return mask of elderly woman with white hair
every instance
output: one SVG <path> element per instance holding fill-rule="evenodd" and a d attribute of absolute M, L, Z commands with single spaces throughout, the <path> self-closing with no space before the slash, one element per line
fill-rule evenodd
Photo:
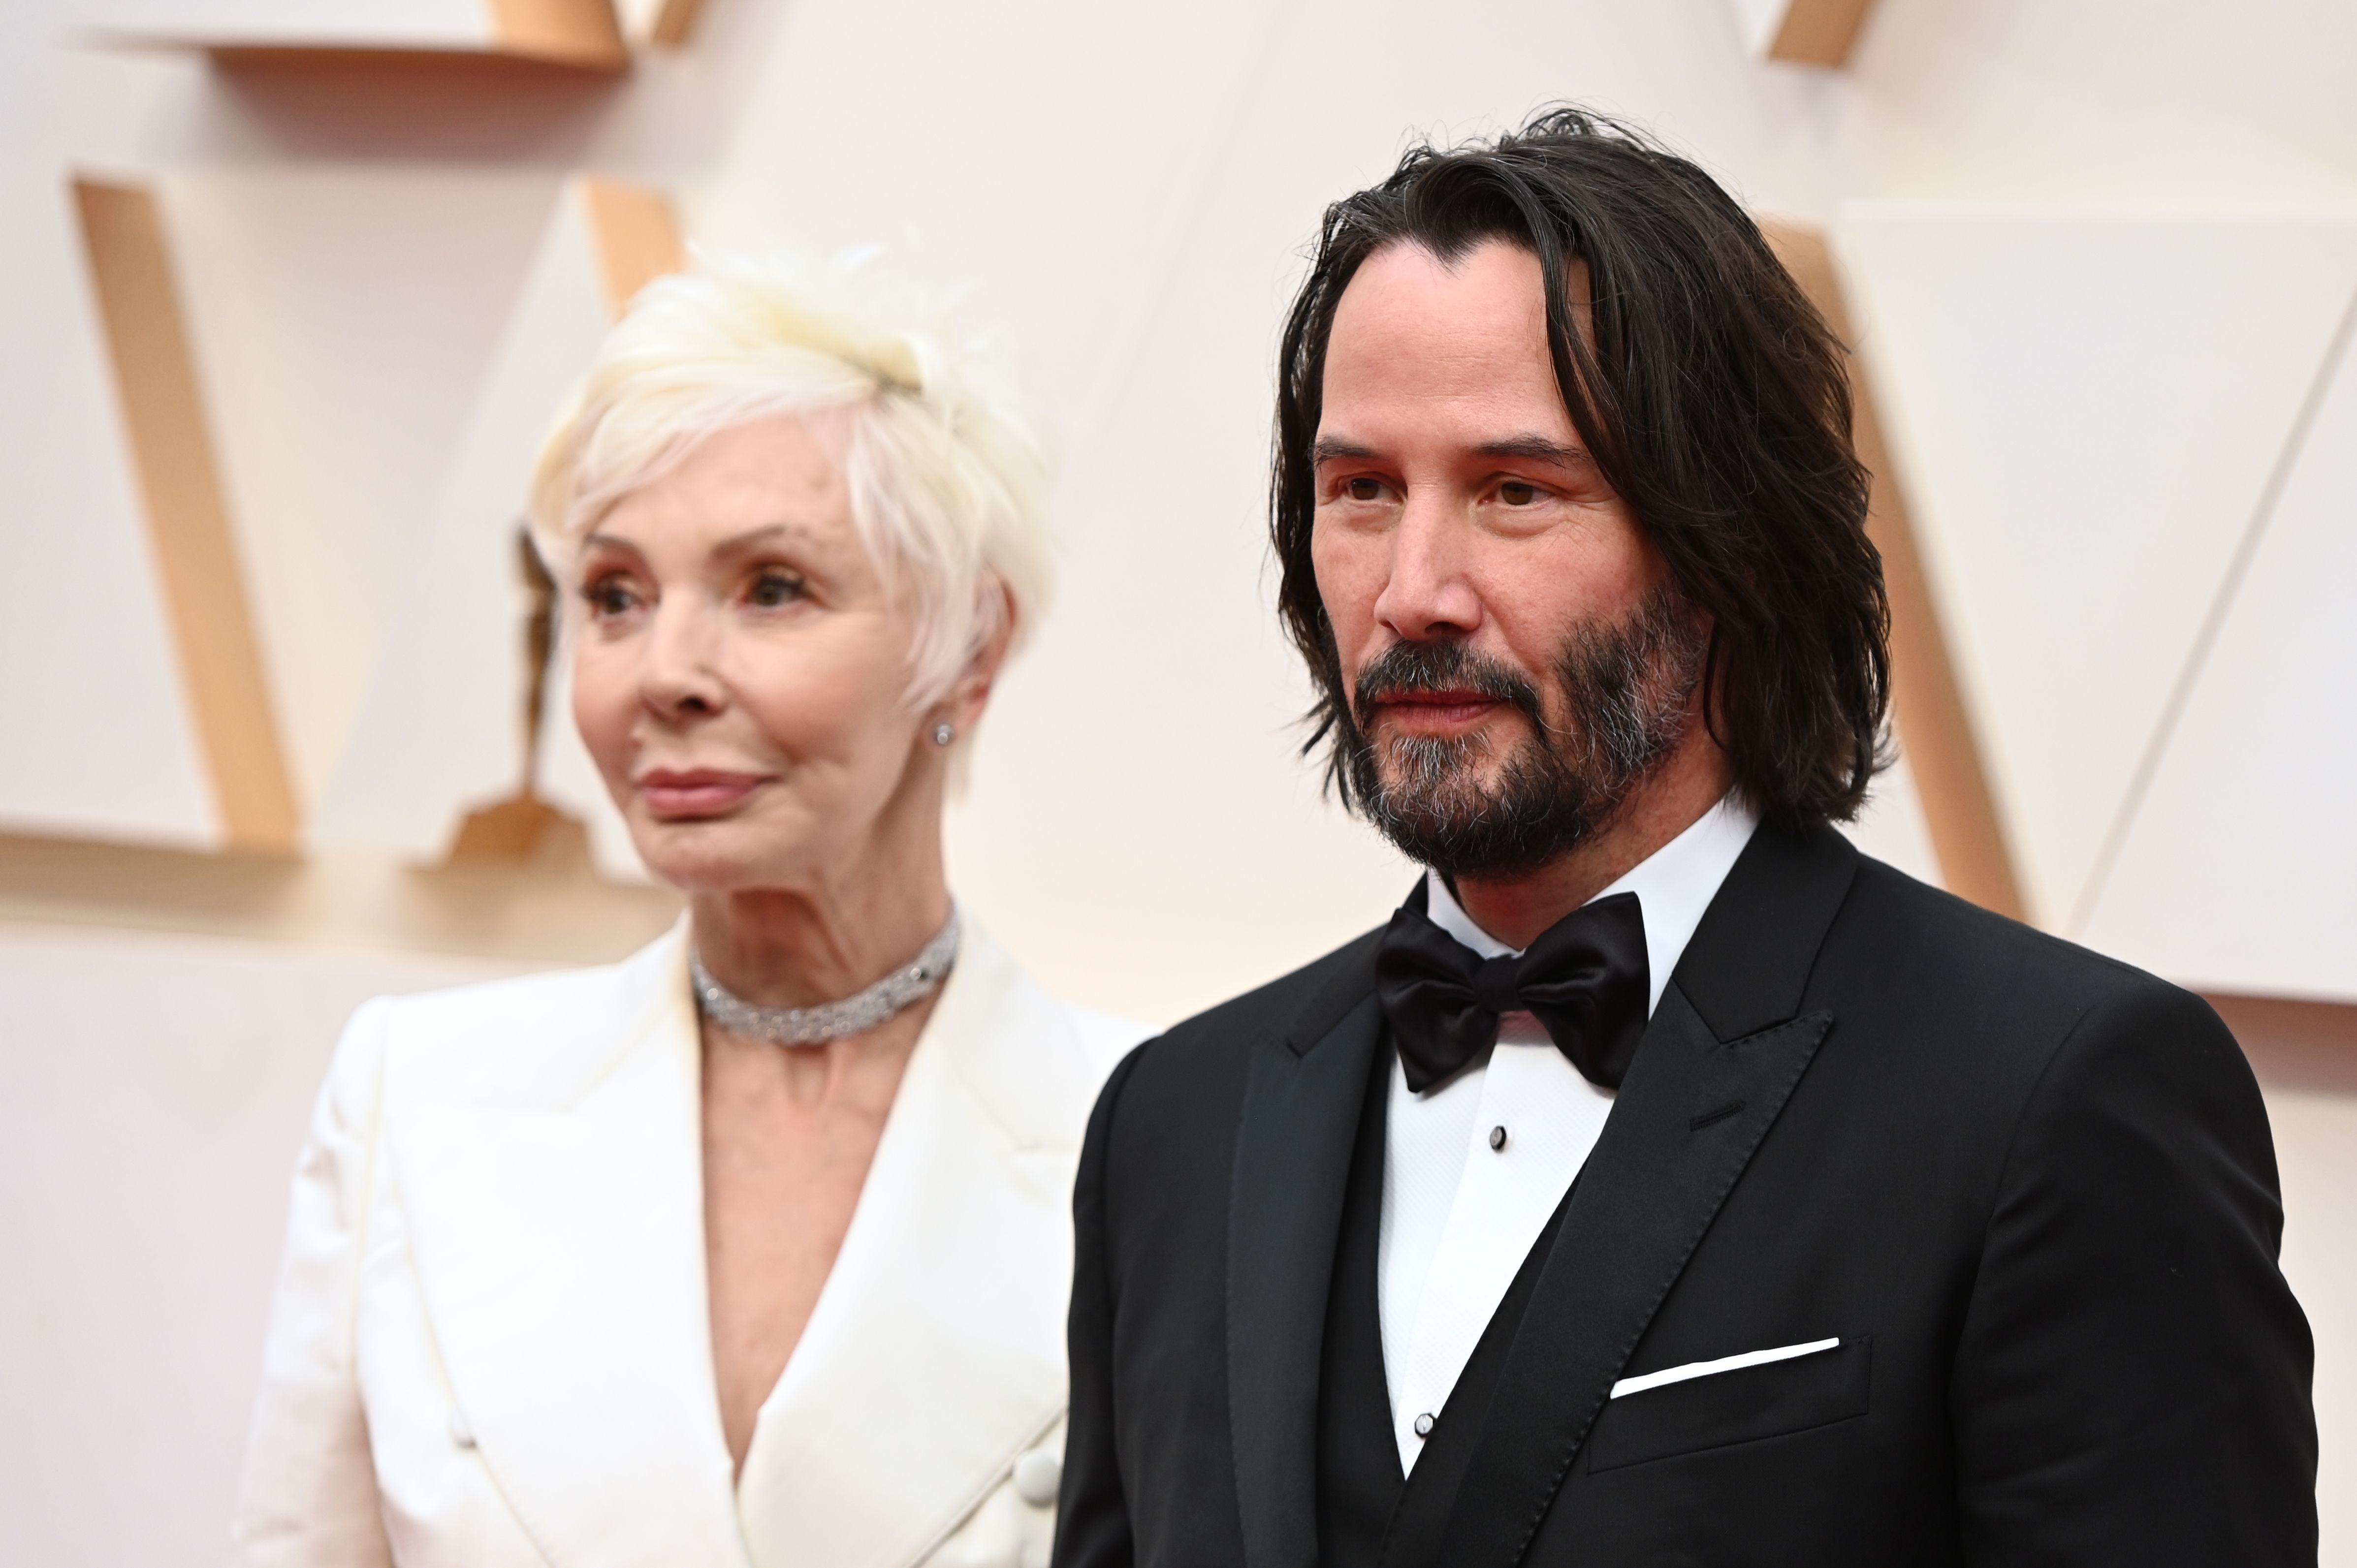
<path fill-rule="evenodd" d="M 941 816 L 953 766 L 1045 585 L 1032 438 L 968 341 L 847 273 L 711 259 L 650 287 L 611 335 L 546 446 L 531 503 L 536 536 L 566 596 L 575 717 L 648 868 L 687 897 L 679 927 L 620 964 L 366 1004 L 338 1049 L 302 1161 L 235 1537 L 242 1564 L 890 1568 L 1045 1563 L 1061 1448 L 1071 1177 L 1095 1089 L 1138 1031 L 1057 1002 L 961 914 L 945 884 Z"/>

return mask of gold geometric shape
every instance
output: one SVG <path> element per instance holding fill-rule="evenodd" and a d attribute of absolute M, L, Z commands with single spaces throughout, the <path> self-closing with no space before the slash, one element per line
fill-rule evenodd
<path fill-rule="evenodd" d="M 269 691 L 230 524 L 158 204 L 152 192 L 140 188 L 78 178 L 74 189 L 84 242 L 180 665 L 213 789 L 226 848 L 291 854 L 297 845 L 300 813 L 270 703 Z"/>
<path fill-rule="evenodd" d="M 1881 553 L 1891 613 L 1892 701 L 1896 725 L 1914 779 L 1944 883 L 1955 895 L 2015 919 L 2027 919 L 2027 908 L 1977 736 L 1964 703 L 1903 493 L 1896 480 L 1864 365 L 1848 354 L 1854 403 L 1853 445 L 1872 476 L 1867 533 Z M 1763 231 L 1781 260 L 1846 346 L 1853 340 L 1838 271 L 1822 234 L 1795 225 L 1764 221 Z"/>
<path fill-rule="evenodd" d="M 678 48 L 687 43 L 702 7 L 703 0 L 663 0 L 648 34 L 649 41 L 662 48 Z"/>
<path fill-rule="evenodd" d="M 604 179 L 584 178 L 580 191 L 587 213 L 610 313 L 618 321 L 640 291 L 657 277 L 683 270 L 686 263 L 685 250 L 671 204 L 661 191 Z"/>
<path fill-rule="evenodd" d="M 1834 68 L 1845 67 L 1875 0 L 1790 0 L 1767 51 L 1768 58 L 1781 61 Z"/>
<path fill-rule="evenodd" d="M 487 0 L 492 18 L 497 53 L 592 70 L 623 70 L 630 59 L 610 0 Z"/>
<path fill-rule="evenodd" d="M 452 864 L 549 858 L 569 864 L 588 862 L 587 832 L 579 822 L 532 794 L 512 797 L 467 814 L 446 857 Z"/>

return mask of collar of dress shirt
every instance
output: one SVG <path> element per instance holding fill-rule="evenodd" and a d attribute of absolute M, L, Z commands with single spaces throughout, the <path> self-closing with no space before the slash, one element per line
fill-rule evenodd
<path fill-rule="evenodd" d="M 1650 989 L 1649 1012 L 1658 1005 L 1669 977 L 1715 895 L 1758 825 L 1759 816 L 1732 791 L 1673 840 L 1595 896 L 1599 898 L 1622 892 L 1636 892 L 1641 908 L 1648 954 Z M 1463 909 L 1442 875 L 1427 869 L 1427 915 L 1443 931 L 1484 958 L 1520 954 L 1480 928 Z"/>

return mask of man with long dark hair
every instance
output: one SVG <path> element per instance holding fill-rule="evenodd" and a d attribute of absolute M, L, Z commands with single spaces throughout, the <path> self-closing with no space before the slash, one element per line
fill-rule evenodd
<path fill-rule="evenodd" d="M 1411 152 L 1389 179 L 1333 206 L 1283 338 L 1272 511 L 1285 624 L 1316 680 L 1315 735 L 1340 797 L 1429 871 L 1382 929 L 1140 1047 L 1099 1101 L 1079 1176 L 1071 1422 L 1057 1563 L 1280 1568 L 1601 1563 L 2314 1563 L 2310 1336 L 2276 1266 L 2281 1215 L 2265 1110 L 2237 1045 L 2197 997 L 1929 889 L 1857 853 L 1830 824 L 1857 812 L 1883 755 L 1889 618 L 1839 347 L 1738 206 L 1700 169 L 1621 125 L 1562 109 L 1494 142 Z"/>

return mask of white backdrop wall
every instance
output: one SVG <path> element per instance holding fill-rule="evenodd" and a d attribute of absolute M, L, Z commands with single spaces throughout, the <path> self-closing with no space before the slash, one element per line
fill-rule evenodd
<path fill-rule="evenodd" d="M 1052 985 L 1092 1004 L 1165 1021 L 1291 966 L 1380 918 L 1406 885 L 1401 863 L 1326 804 L 1295 750 L 1307 686 L 1275 631 L 1262 510 L 1276 319 L 1323 202 L 1384 172 L 1408 137 L 1498 128 L 1565 96 L 1637 118 L 1706 161 L 1758 209 L 1850 234 L 1882 212 L 1992 206 L 2089 223 L 2357 222 L 2357 12 L 2335 0 L 1881 0 L 1846 73 L 1762 65 L 1725 0 L 1204 0 L 1179 9 L 1052 0 L 709 0 L 695 40 L 621 81 L 210 70 L 194 59 L 95 53 L 73 42 L 71 0 L 16 0 L 0 11 L 0 211 L 38 217 L 0 228 L 0 522 L 30 607 L 0 621 L 0 798 L 49 789 L 49 828 L 201 843 L 204 789 L 178 709 L 61 192 L 70 166 L 152 180 L 163 190 L 279 723 L 307 803 L 329 790 L 402 609 L 439 492 L 565 178 L 583 171 L 670 189 L 694 238 L 714 245 L 886 243 L 908 268 L 972 288 L 972 312 L 999 327 L 1061 435 L 1062 596 L 993 708 L 951 837 L 960 894 Z M 359 997 L 481 972 L 479 928 L 393 910 L 396 871 L 328 859 L 226 914 L 112 876 L 108 897 L 77 901 L 11 868 L 36 856 L 1 842 L 0 1038 L 0 1562 L 204 1563 L 218 1552 L 294 1139 L 339 1018 Z M 2329 1562 L 2356 1563 L 2357 1247 L 2357 1079 L 2307 1069 L 2270 1081 L 2291 1218 L 2286 1263 L 2319 1327 Z M 543 946 L 506 932 L 497 950 L 610 956 L 661 917 L 641 898 Z M 1902 771 L 1861 833 L 1878 853 L 1931 875 L 1922 824 Z M 2357 1029 L 2327 1009 L 2307 1056 L 2357 1060 Z M 2169 328 L 2199 389 L 2217 318 Z M 1869 362 L 1906 338 L 1859 295 Z M 2235 1016 L 2266 1069 L 2270 1013 Z M 2002 604 L 1966 639 L 2006 647 Z M 2099 368 L 2079 414 L 2104 414 Z"/>

